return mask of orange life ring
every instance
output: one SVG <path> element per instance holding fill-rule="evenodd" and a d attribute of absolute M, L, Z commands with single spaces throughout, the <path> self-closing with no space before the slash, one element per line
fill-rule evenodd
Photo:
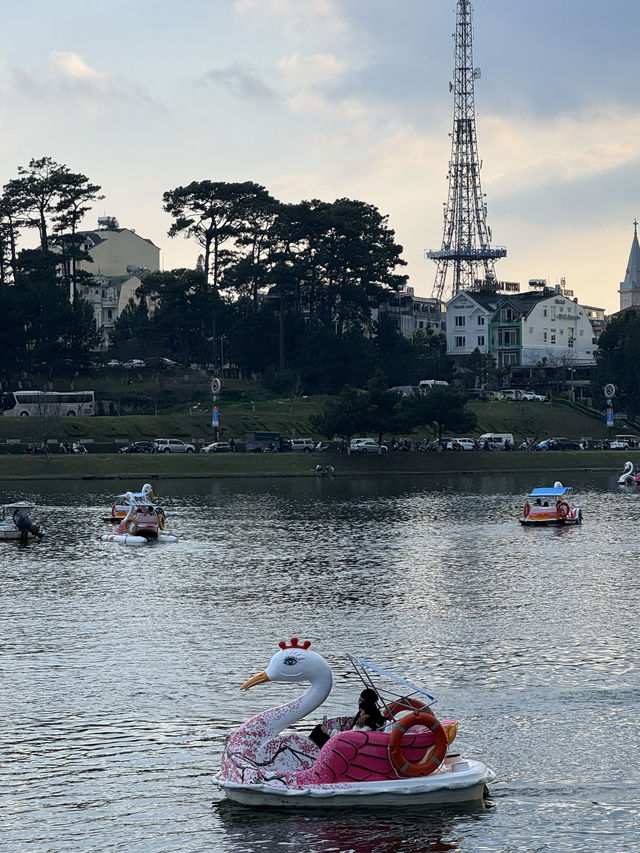
<path fill-rule="evenodd" d="M 136 535 L 138 529 L 138 525 L 136 520 L 133 518 L 126 523 L 125 528 L 126 532 L 131 535 Z"/>
<path fill-rule="evenodd" d="M 564 501 L 558 501 L 556 506 L 557 514 L 562 518 L 566 519 L 570 512 L 570 508 L 568 504 Z"/>
<path fill-rule="evenodd" d="M 404 777 L 412 777 L 425 776 L 431 774 L 440 766 L 446 754 L 448 744 L 445 730 L 439 720 L 430 712 L 422 711 L 416 711 L 395 722 L 391 731 L 388 750 L 390 762 L 398 775 Z M 402 738 L 406 731 L 416 725 L 424 725 L 434 733 L 434 746 L 429 748 L 419 762 L 410 762 L 406 759 L 402 746 Z"/>
<path fill-rule="evenodd" d="M 531 507 L 528 501 L 527 501 L 524 506 L 524 511 L 523 509 L 524 517 L 527 518 L 528 517 L 530 513 Z"/>

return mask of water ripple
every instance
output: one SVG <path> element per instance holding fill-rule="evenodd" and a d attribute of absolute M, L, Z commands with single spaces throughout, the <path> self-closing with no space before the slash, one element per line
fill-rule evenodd
<path fill-rule="evenodd" d="M 287 850 L 303 853 L 376 853 L 440 851 L 556 851 L 618 853 L 635 849 L 640 771 L 630 759 L 640 750 L 637 611 L 639 594 L 637 530 L 640 495 L 621 494 L 611 476 L 588 473 L 573 481 L 586 519 L 581 528 L 522 530 L 516 520 L 530 483 L 523 477 L 442 478 L 425 486 L 424 480 L 166 481 L 156 485 L 179 543 L 130 550 L 99 541 L 111 492 L 97 483 L 46 483 L 26 492 L 8 486 L 1 500 L 33 499 L 49 536 L 42 543 L 5 543 L 0 619 L 0 815 L 5 853 L 113 851 L 119 853 L 271 851 L 279 838 Z M 308 636 L 334 667 L 335 687 L 326 707 L 329 714 L 350 709 L 359 688 L 344 661 L 344 650 L 353 651 L 432 689 L 440 715 L 460 717 L 460 749 L 488 761 L 500 774 L 486 808 L 413 813 L 271 814 L 236 808 L 221 800 L 212 783 L 226 735 L 257 710 L 292 698 L 286 685 L 270 684 L 244 695 L 236 687 L 266 665 L 280 637 Z"/>

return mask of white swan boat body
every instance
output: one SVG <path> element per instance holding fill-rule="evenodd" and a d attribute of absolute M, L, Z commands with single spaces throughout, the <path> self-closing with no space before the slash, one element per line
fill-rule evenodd
<path fill-rule="evenodd" d="M 640 486 L 640 472 L 634 472 L 634 464 L 630 461 L 626 461 L 624 467 L 623 472 L 618 480 L 618 484 L 622 486 L 629 486 L 633 487 Z"/>
<path fill-rule="evenodd" d="M 1 505 L 0 514 L 0 541 L 26 541 L 43 538 L 43 534 L 38 524 L 32 521 L 31 514 L 35 508 L 35 504 L 25 501 L 18 501 L 13 503 Z"/>
<path fill-rule="evenodd" d="M 280 643 L 281 651 L 275 654 L 266 669 L 241 686 L 245 689 L 262 682 L 277 681 L 292 683 L 310 682 L 309 688 L 290 703 L 262 712 L 249 720 L 230 736 L 224 748 L 220 773 L 214 780 L 229 800 L 245 805 L 263 807 L 321 808 L 354 806 L 411 805 L 482 802 L 488 784 L 495 779 L 495 773 L 481 761 L 464 759 L 450 748 L 458 730 L 456 720 L 438 721 L 426 703 L 431 697 L 419 688 L 401 680 L 418 698 L 404 696 L 393 701 L 376 688 L 390 723 L 381 731 L 350 729 L 351 717 L 333 718 L 326 725 L 337 732 L 320 748 L 307 735 L 285 730 L 318 708 L 330 694 L 333 674 L 323 658 L 293 637 L 289 644 Z M 364 684 L 372 685 L 367 669 L 398 679 L 358 658 L 349 656 Z"/>
<path fill-rule="evenodd" d="M 110 509 L 110 514 L 104 517 L 103 520 L 111 523 L 118 524 L 124 519 L 129 510 L 131 499 L 141 503 L 151 503 L 155 502 L 156 498 L 151 484 L 145 483 L 139 492 L 132 491 L 128 491 L 115 497 L 114 501 Z"/>
<path fill-rule="evenodd" d="M 165 517 L 164 512 L 161 508 L 154 505 L 150 497 L 151 487 L 147 490 L 145 485 L 142 492 L 137 493 L 127 492 L 118 498 L 123 501 L 119 506 L 127 506 L 127 513 L 120 519 L 115 533 L 105 534 L 101 537 L 102 541 L 111 542 L 132 546 L 140 546 L 152 541 L 167 543 L 179 541 L 174 535 L 165 532 Z"/>
<path fill-rule="evenodd" d="M 568 496 L 573 491 L 572 487 L 564 487 L 561 482 L 556 481 L 553 487 L 534 488 L 529 495 L 524 505 L 520 523 L 525 526 L 572 525 L 580 525 L 582 521 L 582 508 L 569 505 Z"/>

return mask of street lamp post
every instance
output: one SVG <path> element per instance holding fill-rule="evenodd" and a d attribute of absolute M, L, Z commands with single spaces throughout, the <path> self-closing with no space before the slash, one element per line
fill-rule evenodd
<path fill-rule="evenodd" d="M 219 433 L 219 411 L 217 403 L 218 398 L 221 388 L 221 383 L 219 378 L 215 377 L 211 380 L 212 402 L 212 424 L 214 441 L 218 441 Z"/>
<path fill-rule="evenodd" d="M 220 377 L 224 377 L 224 342 L 227 340 L 226 335 L 222 334 L 218 339 L 220 342 Z"/>

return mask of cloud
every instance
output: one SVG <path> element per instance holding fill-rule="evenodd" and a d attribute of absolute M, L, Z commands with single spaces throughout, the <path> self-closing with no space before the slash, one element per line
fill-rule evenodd
<path fill-rule="evenodd" d="M 503 188 L 509 193 L 550 184 L 582 181 L 640 160 L 640 113 L 614 105 L 587 110 L 577 115 L 565 115 L 545 121 L 533 116 L 518 117 L 508 116 L 483 118 L 482 123 L 482 139 L 478 142 L 486 164 L 486 182 Z"/>
<path fill-rule="evenodd" d="M 318 55 L 307 57 L 295 55 L 279 62 L 284 75 L 284 87 L 288 92 L 286 99 L 289 109 L 294 113 L 305 113 L 314 114 L 318 118 L 322 117 L 324 121 L 330 120 L 339 126 L 346 120 L 353 117 L 356 111 L 353 106 L 347 107 L 346 99 L 329 97 L 326 90 L 344 73 L 344 64 L 331 55 Z"/>
<path fill-rule="evenodd" d="M 117 104 L 144 105 L 163 110 L 160 104 L 130 82 L 110 72 L 99 71 L 90 67 L 78 53 L 53 51 L 49 54 L 49 64 L 46 69 L 26 72 L 23 68 L 6 66 L 0 75 L 0 84 L 6 92 L 15 92 L 36 101 L 66 100 L 75 99 L 86 116 L 95 117 L 102 113 L 107 105 Z"/>
<path fill-rule="evenodd" d="M 110 77 L 107 73 L 97 71 L 88 66 L 82 58 L 76 53 L 70 52 L 66 53 L 55 51 L 51 51 L 50 60 L 54 70 L 58 72 L 62 78 L 85 85 L 89 89 L 98 89 L 104 91 L 109 89 L 111 85 Z"/>
<path fill-rule="evenodd" d="M 248 100 L 261 101 L 273 100 L 277 97 L 276 93 L 248 67 L 237 63 L 224 69 L 213 69 L 204 74 L 198 81 L 196 85 L 204 85 L 209 83 L 218 84 L 225 88 L 234 96 Z"/>
<path fill-rule="evenodd" d="M 316 87 L 322 87 L 335 82 L 346 74 L 347 64 L 334 55 L 326 53 L 318 53 L 303 57 L 299 52 L 282 59 L 279 64 L 286 78 L 301 86 Z"/>
<path fill-rule="evenodd" d="M 333 40 L 347 33 L 348 27 L 339 4 L 331 0 L 234 0 L 233 9 L 236 14 L 247 21 L 254 27 L 274 25 L 281 29 L 286 38 L 298 42 L 306 39 L 321 40 Z"/>

